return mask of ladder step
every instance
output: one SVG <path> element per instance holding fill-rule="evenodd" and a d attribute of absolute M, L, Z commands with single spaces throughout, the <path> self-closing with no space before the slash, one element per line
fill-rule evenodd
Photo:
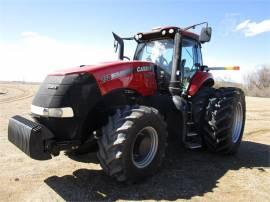
<path fill-rule="evenodd" d="M 187 132 L 187 137 L 191 137 L 198 136 L 200 134 L 193 132 L 189 132 L 188 134 Z"/>
<path fill-rule="evenodd" d="M 185 124 L 189 125 L 193 125 L 195 123 L 193 122 L 188 122 Z"/>
<path fill-rule="evenodd" d="M 190 149 L 197 149 L 202 147 L 202 145 L 198 143 L 186 143 L 185 146 Z"/>

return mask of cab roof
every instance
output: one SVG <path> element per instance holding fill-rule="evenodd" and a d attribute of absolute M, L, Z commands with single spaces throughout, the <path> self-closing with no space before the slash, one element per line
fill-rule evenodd
<path fill-rule="evenodd" d="M 149 40 L 153 39 L 166 38 L 173 38 L 176 32 L 179 31 L 182 35 L 193 39 L 197 41 L 199 41 L 199 35 L 192 32 L 187 31 L 179 27 L 173 26 L 168 26 L 164 27 L 161 27 L 153 28 L 152 31 L 148 32 L 140 32 L 135 35 L 137 36 L 139 41 Z"/>

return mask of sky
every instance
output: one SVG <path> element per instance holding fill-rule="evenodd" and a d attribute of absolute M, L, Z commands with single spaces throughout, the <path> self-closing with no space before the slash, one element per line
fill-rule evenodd
<path fill-rule="evenodd" d="M 264 64 L 270 64 L 270 0 L 243 0 L 190 0 L 186 1 L 178 0 L 144 0 L 129 1 L 119 0 L 37 0 L 0 0 L 0 80 L 13 81 L 42 81 L 47 74 L 56 70 L 86 64 L 93 64 L 103 61 L 109 61 L 118 59 L 113 49 L 113 43 L 112 30 L 123 37 L 132 36 L 138 32 L 150 31 L 154 27 L 170 25 L 184 27 L 206 21 L 213 28 L 211 41 L 202 46 L 204 64 L 210 66 L 217 66 L 240 65 L 241 71 L 214 71 L 214 76 L 228 80 L 243 82 L 243 77 L 247 72 L 251 72 L 259 68 Z M 126 45 L 126 55 L 132 58 L 135 42 Z"/>

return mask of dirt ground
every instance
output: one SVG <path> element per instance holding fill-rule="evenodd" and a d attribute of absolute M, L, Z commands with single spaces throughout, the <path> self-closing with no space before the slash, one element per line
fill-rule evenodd
<path fill-rule="evenodd" d="M 101 169 L 94 154 L 85 155 L 73 160 L 63 154 L 49 161 L 36 161 L 29 158 L 7 140 L 7 131 L 8 119 L 15 114 L 29 116 L 32 96 L 39 86 L 14 83 L 0 83 L 0 197 L 0 201 L 78 201 L 117 200 L 180 200 L 203 201 L 270 201 L 270 196 L 269 192 L 270 182 L 270 99 L 247 97 L 247 114 L 244 138 L 237 156 L 221 156 L 210 153 L 204 150 L 192 151 L 181 148 L 177 143 L 170 145 L 163 169 L 154 176 L 141 184 L 129 185 L 119 184 L 105 175 Z"/>

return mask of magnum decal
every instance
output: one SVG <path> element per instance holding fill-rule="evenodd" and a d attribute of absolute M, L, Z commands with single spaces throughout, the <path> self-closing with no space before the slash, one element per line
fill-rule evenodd
<path fill-rule="evenodd" d="M 101 79 L 103 83 L 104 83 L 111 80 L 119 78 L 123 76 L 125 76 L 134 72 L 142 72 L 153 71 L 153 67 L 151 66 L 140 66 L 135 69 L 132 68 L 124 70 L 119 71 L 109 74 L 104 75 Z"/>
<path fill-rule="evenodd" d="M 121 71 L 115 72 L 111 74 L 104 75 L 101 79 L 103 83 L 104 83 L 111 80 L 122 77 L 123 76 L 125 76 L 133 72 L 133 69 L 125 69 L 127 70 L 123 70 Z"/>

